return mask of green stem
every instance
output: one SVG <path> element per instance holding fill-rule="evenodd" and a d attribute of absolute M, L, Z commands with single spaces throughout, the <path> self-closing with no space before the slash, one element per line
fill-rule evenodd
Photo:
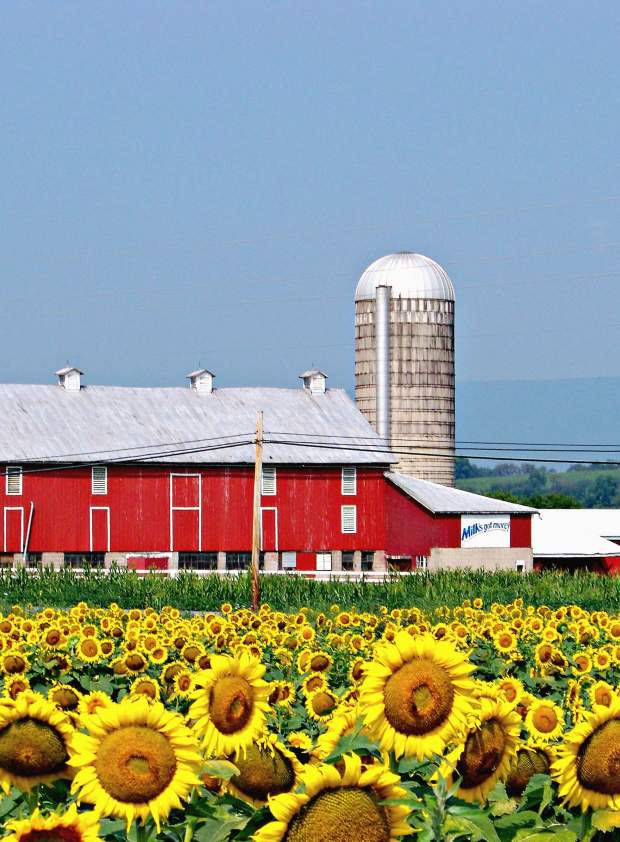
<path fill-rule="evenodd" d="M 184 842 L 191 842 L 193 836 L 194 822 L 188 822 L 184 836 Z"/>
<path fill-rule="evenodd" d="M 136 824 L 136 836 L 137 842 L 147 842 L 150 835 L 150 829 L 144 824 Z"/>

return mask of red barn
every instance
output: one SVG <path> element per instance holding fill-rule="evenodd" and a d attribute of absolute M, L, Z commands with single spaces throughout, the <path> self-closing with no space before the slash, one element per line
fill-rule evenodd
<path fill-rule="evenodd" d="M 421 566 L 426 558 L 430 567 L 462 565 L 513 566 L 522 558 L 531 567 L 530 510 L 493 501 L 495 510 L 475 510 L 477 515 L 501 513 L 499 535 L 509 514 L 509 542 L 502 533 L 498 545 L 472 540 L 472 552 L 467 551 L 468 528 L 486 531 L 486 524 L 463 526 L 476 496 L 422 482 L 433 492 L 466 496 L 452 499 L 453 510 L 434 510 L 420 496 L 420 481 L 387 472 L 396 460 L 343 390 L 326 389 L 326 376 L 317 370 L 302 374 L 303 388 L 213 388 L 213 374 L 204 368 L 189 375 L 190 388 L 135 388 L 83 385 L 81 371 L 70 366 L 58 372 L 58 385 L 0 385 L 0 462 L 4 467 L 4 482 L 0 484 L 0 555 L 5 564 L 17 561 L 70 566 L 124 564 L 137 568 L 238 570 L 248 567 L 251 547 L 256 418 L 259 411 L 264 413 L 265 438 L 261 504 L 262 562 L 266 570 L 385 570 L 390 560 L 399 567 Z"/>

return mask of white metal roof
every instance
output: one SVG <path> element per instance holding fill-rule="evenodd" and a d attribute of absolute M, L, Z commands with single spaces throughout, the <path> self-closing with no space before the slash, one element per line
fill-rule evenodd
<path fill-rule="evenodd" d="M 203 395 L 190 388 L 142 388 L 107 386 L 87 386 L 72 392 L 58 385 L 1 385 L 0 390 L 0 462 L 22 464 L 26 461 L 83 462 L 137 457 L 149 453 L 183 449 L 181 455 L 154 457 L 152 462 L 201 463 L 251 463 L 254 459 L 254 444 L 192 453 L 195 448 L 227 445 L 239 438 L 248 441 L 254 436 L 258 411 L 263 410 L 266 438 L 290 441 L 297 444 L 264 444 L 265 461 L 284 464 L 389 464 L 396 461 L 344 390 L 332 389 L 316 396 L 301 388 L 222 388 Z M 352 437 L 363 437 L 368 450 L 338 450 L 338 444 L 351 448 Z"/>
<path fill-rule="evenodd" d="M 386 477 L 406 494 L 434 514 L 534 514 L 536 510 L 525 506 L 494 499 L 462 490 L 445 486 L 393 472 L 387 472 Z"/>
<path fill-rule="evenodd" d="M 380 285 L 392 286 L 391 297 L 440 299 L 454 301 L 455 293 L 453 285 L 447 273 L 440 265 L 430 258 L 414 252 L 399 252 L 384 256 L 373 262 L 363 273 L 357 285 L 355 296 L 355 300 L 372 299 L 376 298 L 376 287 Z"/>
<path fill-rule="evenodd" d="M 620 556 L 620 546 L 612 542 L 609 538 L 620 538 L 620 509 L 541 509 L 539 517 L 535 517 L 532 522 L 532 540 L 534 556 L 551 558 Z"/>

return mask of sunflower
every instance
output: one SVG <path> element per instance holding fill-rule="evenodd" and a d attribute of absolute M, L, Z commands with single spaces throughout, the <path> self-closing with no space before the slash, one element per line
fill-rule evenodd
<path fill-rule="evenodd" d="M 257 807 L 262 806 L 272 797 L 295 789 L 299 784 L 303 768 L 294 754 L 281 743 L 273 734 L 267 738 L 257 741 L 247 748 L 244 753 L 230 758 L 239 771 L 226 784 L 224 788 L 237 797 Z"/>
<path fill-rule="evenodd" d="M 294 794 L 286 793 L 270 800 L 269 807 L 276 820 L 259 829 L 253 836 L 254 842 L 310 842 L 327 839 L 331 842 L 349 842 L 352 838 L 360 842 L 392 842 L 413 832 L 406 820 L 410 809 L 402 804 L 384 803 L 406 797 L 405 790 L 398 785 L 400 778 L 380 763 L 363 767 L 359 756 L 353 755 L 345 757 L 342 776 L 334 766 L 323 764 L 305 767 L 302 777 L 303 791 Z"/>
<path fill-rule="evenodd" d="M 250 744 L 264 732 L 265 716 L 269 709 L 268 698 L 271 687 L 262 679 L 266 667 L 244 652 L 236 659 L 223 655 L 212 655 L 211 660 L 211 669 L 204 671 L 197 676 L 196 682 L 199 688 L 192 694 L 193 700 L 187 717 L 194 722 L 194 729 L 202 741 L 202 746 L 208 756 L 226 756 Z"/>
<path fill-rule="evenodd" d="M 547 699 L 542 700 L 538 699 L 529 707 L 525 720 L 525 724 L 532 737 L 539 742 L 549 742 L 555 740 L 562 734 L 564 726 L 564 718 L 562 709 L 551 701 Z"/>
<path fill-rule="evenodd" d="M 309 753 L 312 749 L 313 745 L 312 740 L 307 733 L 299 731 L 300 732 L 290 732 L 287 736 L 288 743 L 294 748 L 302 752 Z"/>
<path fill-rule="evenodd" d="M 519 679 L 512 677 L 506 676 L 495 681 L 495 685 L 504 696 L 509 703 L 516 704 L 520 701 L 525 691 L 523 683 Z"/>
<path fill-rule="evenodd" d="M 318 736 L 313 753 L 318 759 L 323 760 L 331 754 L 335 749 L 342 737 L 351 735 L 355 731 L 357 727 L 362 725 L 359 710 L 355 707 L 343 709 L 339 708 L 329 723 L 326 731 Z M 361 734 L 364 728 L 360 728 Z"/>
<path fill-rule="evenodd" d="M 16 675 L 5 679 L 4 683 L 3 694 L 13 700 L 15 700 L 19 694 L 29 689 L 30 685 L 28 678 L 22 675 Z"/>
<path fill-rule="evenodd" d="M 588 693 L 590 700 L 592 706 L 597 705 L 602 705 L 608 708 L 616 693 L 615 688 L 607 682 L 599 680 L 592 684 L 588 690 Z"/>
<path fill-rule="evenodd" d="M 149 701 L 158 701 L 160 697 L 160 687 L 157 681 L 147 676 L 141 676 L 134 680 L 130 686 L 129 695 L 130 697 L 134 698 L 138 696 L 144 696 Z"/>
<path fill-rule="evenodd" d="M 325 672 L 329 670 L 333 663 L 333 657 L 328 653 L 322 650 L 311 653 L 306 668 L 309 671 L 315 673 Z"/>
<path fill-rule="evenodd" d="M 447 641 L 438 641 L 430 635 L 423 635 L 413 638 L 406 632 L 399 632 L 393 644 L 385 644 L 378 648 L 374 660 L 368 664 L 361 689 L 360 706 L 370 733 L 380 740 L 380 748 L 385 751 L 393 750 L 397 758 L 404 756 L 415 756 L 420 760 L 442 753 L 446 743 L 455 732 L 463 728 L 467 717 L 477 705 L 473 697 L 474 683 L 470 677 L 475 667 Z"/>
<path fill-rule="evenodd" d="M 48 700 L 57 707 L 66 712 L 72 712 L 77 710 L 82 694 L 72 686 L 55 682 L 48 692 Z"/>
<path fill-rule="evenodd" d="M 100 709 L 84 720 L 87 733 L 76 732 L 71 745 L 73 754 L 69 764 L 78 769 L 72 785 L 72 792 L 78 792 L 78 801 L 92 803 L 98 815 L 112 815 L 126 820 L 128 830 L 134 820 L 145 821 L 151 814 L 159 831 L 161 819 L 166 818 L 171 810 L 182 806 L 182 801 L 189 797 L 192 788 L 200 783 L 197 774 L 201 761 L 191 734 L 179 715 L 165 710 L 160 702 L 149 703 L 145 698 L 125 700 L 107 709 Z"/>
<path fill-rule="evenodd" d="M 51 782 L 63 777 L 71 777 L 71 771 L 67 765 L 70 753 L 69 744 L 74 730 L 64 714 L 40 696 L 29 691 L 23 691 L 12 703 L 6 702 L 0 705 L 0 785 L 7 795 L 13 785 L 23 790 L 29 790 L 37 784 Z"/>
<path fill-rule="evenodd" d="M 195 675 L 189 669 L 183 669 L 175 675 L 170 693 L 173 698 L 190 698 L 195 689 Z"/>
<path fill-rule="evenodd" d="M 325 688 L 309 694 L 305 703 L 305 707 L 310 717 L 316 721 L 324 721 L 329 720 L 338 704 L 338 698 L 329 689 Z"/>
<path fill-rule="evenodd" d="M 96 842 L 100 839 L 98 818 L 94 812 L 86 812 L 78 814 L 76 805 L 72 804 L 64 814 L 53 813 L 44 818 L 37 808 L 30 817 L 25 819 L 14 819 L 7 822 L 5 829 L 12 832 L 7 836 L 1 842 Z"/>
<path fill-rule="evenodd" d="M 79 641 L 76 647 L 76 654 L 83 662 L 90 663 L 96 663 L 100 661 L 102 657 L 102 651 L 100 643 L 96 637 L 82 637 Z"/>
<path fill-rule="evenodd" d="M 493 701 L 487 698 L 482 698 L 479 717 L 469 731 L 463 744 L 449 754 L 441 772 L 451 782 L 455 774 L 461 778 L 457 794 L 462 799 L 471 802 L 484 802 L 488 794 L 495 786 L 497 782 L 506 778 L 517 751 L 521 721 L 513 706 L 503 700 Z M 453 765 L 453 772 L 447 774 L 448 765 Z"/>
<path fill-rule="evenodd" d="M 29 662 L 25 654 L 18 650 L 10 650 L 0 657 L 0 670 L 6 675 L 13 675 L 26 673 L 29 667 Z"/>
<path fill-rule="evenodd" d="M 607 808 L 620 809 L 620 767 L 618 761 L 620 754 L 620 699 L 614 698 L 609 707 L 597 705 L 567 734 L 558 750 L 558 757 L 552 767 L 552 775 L 558 782 L 560 796 L 572 807 L 580 806 L 583 812 L 590 807 L 597 810 Z"/>
<path fill-rule="evenodd" d="M 99 708 L 113 707 L 114 703 L 109 695 L 102 691 L 93 691 L 80 699 L 78 706 L 78 714 L 82 717 L 93 714 Z"/>
<path fill-rule="evenodd" d="M 506 786 L 509 796 L 521 796 L 530 779 L 536 774 L 548 774 L 550 770 L 550 758 L 545 748 L 532 744 L 523 746 L 517 750 L 517 754 L 513 759 L 507 777 Z"/>

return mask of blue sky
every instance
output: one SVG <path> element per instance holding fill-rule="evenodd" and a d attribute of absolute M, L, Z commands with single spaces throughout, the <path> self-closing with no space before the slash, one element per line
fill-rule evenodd
<path fill-rule="evenodd" d="M 4 382 L 52 382 L 51 373 L 69 359 L 87 371 L 87 382 L 150 385 L 185 384 L 184 375 L 200 362 L 216 372 L 218 385 L 293 385 L 298 373 L 314 363 L 328 372 L 332 386 L 353 383 L 353 293 L 358 276 L 374 258 L 404 248 L 428 254 L 447 267 L 457 290 L 457 374 L 459 381 L 620 376 L 619 4 L 610 2 L 286 2 L 79 2 L 4 2 L 2 10 L 3 49 L 0 54 L 0 249 L 4 297 L 1 340 Z"/>

